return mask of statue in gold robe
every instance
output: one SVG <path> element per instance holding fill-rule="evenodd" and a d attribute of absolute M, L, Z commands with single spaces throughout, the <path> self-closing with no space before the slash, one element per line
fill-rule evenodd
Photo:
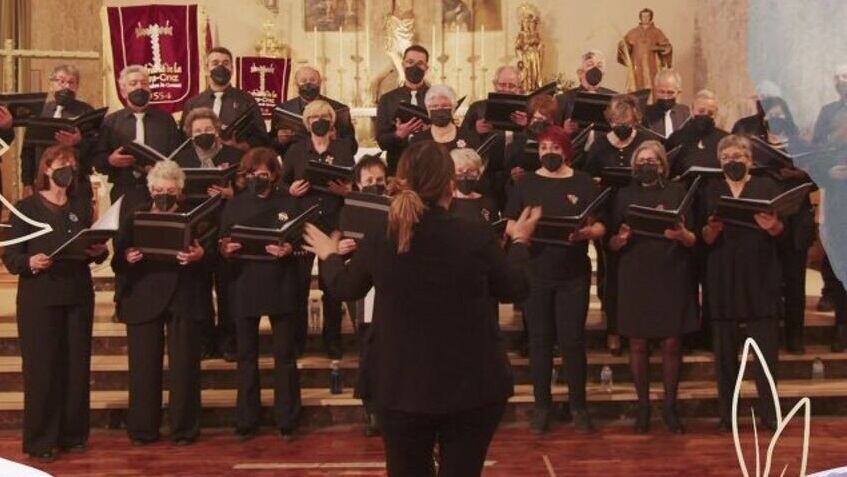
<path fill-rule="evenodd" d="M 649 9 L 643 9 L 639 14 L 640 24 L 628 32 L 618 46 L 618 62 L 629 69 L 627 85 L 627 90 L 632 91 L 652 88 L 653 79 L 660 69 L 672 67 L 672 45 L 663 32 L 653 24 L 653 11 Z"/>
<path fill-rule="evenodd" d="M 523 91 L 533 91 L 542 85 L 542 58 L 543 48 L 539 28 L 540 15 L 536 7 L 523 3 L 520 8 L 520 28 L 515 41 L 515 51 L 521 76 L 521 86 Z"/>

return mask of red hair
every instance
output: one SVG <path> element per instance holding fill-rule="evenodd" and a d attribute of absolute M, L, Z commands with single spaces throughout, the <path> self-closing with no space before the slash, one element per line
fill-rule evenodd
<path fill-rule="evenodd" d="M 569 134 L 560 126 L 552 125 L 546 128 L 536 137 L 539 144 L 543 141 L 549 141 L 560 146 L 562 150 L 565 161 L 569 163 L 573 157 L 573 148 Z"/>

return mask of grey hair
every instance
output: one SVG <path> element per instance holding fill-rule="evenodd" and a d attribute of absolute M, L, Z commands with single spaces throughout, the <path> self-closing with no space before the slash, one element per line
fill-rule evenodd
<path fill-rule="evenodd" d="M 123 86 L 125 86 L 127 76 L 134 73 L 141 73 L 145 75 L 149 80 L 149 72 L 147 68 L 142 65 L 135 64 L 124 67 L 121 71 L 119 77 L 119 83 Z"/>
<path fill-rule="evenodd" d="M 718 101 L 717 96 L 713 91 L 707 89 L 703 89 L 695 93 L 694 100 L 701 99 L 709 100 L 717 102 Z"/>
<path fill-rule="evenodd" d="M 745 137 L 740 135 L 730 134 L 720 140 L 717 146 L 718 155 L 726 149 L 733 147 L 740 149 L 745 152 L 748 157 L 752 159 L 752 146 L 750 141 Z"/>
<path fill-rule="evenodd" d="M 456 166 L 464 166 L 468 168 L 475 169 L 482 173 L 483 171 L 483 161 L 479 154 L 473 148 L 457 148 L 450 151 L 450 155 L 453 161 Z"/>
<path fill-rule="evenodd" d="M 455 109 L 457 99 L 455 91 L 450 86 L 443 84 L 438 84 L 430 87 L 425 96 L 424 102 L 427 107 L 434 99 L 441 97 L 448 99 Z"/>
<path fill-rule="evenodd" d="M 502 65 L 497 68 L 494 73 L 493 80 L 496 84 L 501 74 L 505 71 L 510 70 L 515 73 L 520 78 L 520 71 L 515 65 Z"/>
<path fill-rule="evenodd" d="M 71 76 L 75 79 L 77 84 L 81 83 L 80 82 L 80 74 L 79 69 L 75 66 L 71 64 L 62 64 L 55 67 L 52 71 L 49 77 L 51 81 L 56 79 L 56 75 L 60 72 L 63 72 Z"/>
<path fill-rule="evenodd" d="M 678 71 L 669 68 L 660 70 L 655 76 L 654 79 L 654 85 L 658 83 L 660 80 L 669 78 L 673 79 L 676 85 L 677 92 L 682 89 L 682 77 Z"/>
<path fill-rule="evenodd" d="M 605 54 L 601 51 L 597 49 L 593 49 L 588 51 L 581 55 L 577 70 L 582 69 L 583 64 L 588 60 L 595 59 L 605 67 L 606 63 L 606 58 Z"/>
<path fill-rule="evenodd" d="M 156 163 L 148 173 L 146 178 L 148 187 L 148 189 L 152 188 L 154 183 L 162 181 L 174 181 L 178 184 L 178 188 L 182 191 L 185 181 L 185 174 L 180 166 L 174 160 L 164 160 Z"/>

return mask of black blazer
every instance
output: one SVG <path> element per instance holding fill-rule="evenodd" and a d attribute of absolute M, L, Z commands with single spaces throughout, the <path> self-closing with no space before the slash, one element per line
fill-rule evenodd
<path fill-rule="evenodd" d="M 252 147 L 267 146 L 269 142 L 265 123 L 258 105 L 255 99 L 250 93 L 228 85 L 223 92 L 220 119 L 223 124 L 229 125 L 245 111 L 252 106 L 253 110 L 250 116 L 251 125 L 245 132 L 244 140 Z M 214 103 L 214 91 L 208 89 L 189 99 L 185 102 L 179 126 L 182 132 L 185 119 L 191 110 L 201 107 L 212 108 Z"/>
<path fill-rule="evenodd" d="M 240 149 L 224 144 L 218 152 L 212 159 L 213 165 L 218 166 L 225 164 L 232 165 L 239 164 L 244 153 L 245 152 Z M 196 151 L 195 147 L 188 145 L 175 155 L 174 160 L 181 168 L 200 168 L 202 165 Z"/>
<path fill-rule="evenodd" d="M 422 217 L 415 229 L 410 252 L 398 255 L 395 242 L 381 234 L 367 234 L 360 244 L 360 249 L 346 265 L 340 255 L 332 255 L 322 264 L 325 282 L 332 294 L 341 300 L 356 300 L 364 297 L 372 286 L 376 289 L 374 315 L 368 347 L 369 351 L 362 368 L 376 404 L 384 408 L 408 412 L 431 413 L 450 413 L 505 401 L 513 392 L 511 369 L 499 336 L 498 323 L 491 317 L 491 298 L 510 303 L 522 300 L 530 293 L 526 273 L 513 265 L 524 265 L 528 259 L 528 250 L 522 245 L 512 246 L 508 260 L 487 225 L 458 218 L 439 207 L 432 207 Z"/>
<path fill-rule="evenodd" d="M 654 104 L 646 107 L 644 114 L 643 125 L 649 129 L 663 136 L 665 135 L 665 111 Z M 690 108 L 682 104 L 675 104 L 670 111 L 671 120 L 673 131 L 677 131 L 690 116 Z"/>
<path fill-rule="evenodd" d="M 17 300 L 19 305 L 40 306 L 79 304 L 91 302 L 94 296 L 89 265 L 94 260 L 80 261 L 56 260 L 50 268 L 33 275 L 29 265 L 29 258 L 39 253 L 49 254 L 80 231 L 92 224 L 92 207 L 87 199 L 72 195 L 67 207 L 58 210 L 49 208 L 39 192 L 16 203 L 17 209 L 31 219 L 49 224 L 54 231 L 24 242 L 4 247 L 2 259 L 6 267 L 11 273 L 19 276 Z M 12 213 L 10 223 L 11 229 L 3 236 L 7 239 L 24 236 L 38 230 Z M 105 253 L 96 261 L 103 262 L 109 254 Z"/>
<path fill-rule="evenodd" d="M 404 85 L 385 93 L 378 99 L 377 108 L 377 128 L 376 139 L 379 147 L 387 152 L 388 176 L 394 176 L 400 158 L 408 143 L 408 139 L 404 140 L 398 139 L 394 134 L 396 130 L 395 119 L 397 108 L 401 102 L 411 102 L 411 90 Z M 417 91 L 417 104 L 424 107 L 424 102 L 429 86 L 425 84 Z"/>
<path fill-rule="evenodd" d="M 111 263 L 116 275 L 116 294 L 120 304 L 118 316 L 121 321 L 127 324 L 139 324 L 155 320 L 164 312 L 169 310 L 181 316 L 186 316 L 193 320 L 202 321 L 208 317 L 210 303 L 208 285 L 211 267 L 205 262 L 211 255 L 212 243 L 203 244 L 205 251 L 203 260 L 185 266 L 177 264 L 153 261 L 146 258 L 132 265 L 125 261 L 125 251 L 133 246 L 133 218 L 136 211 L 151 209 L 151 199 L 146 189 L 138 189 L 125 195 L 121 207 L 121 226 L 115 241 L 115 253 Z"/>

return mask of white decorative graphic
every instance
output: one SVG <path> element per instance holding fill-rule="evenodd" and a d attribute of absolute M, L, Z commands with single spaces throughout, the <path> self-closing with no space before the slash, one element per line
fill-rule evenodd
<path fill-rule="evenodd" d="M 0 157 L 1 157 L 11 148 L 10 145 L 1 139 L 0 140 Z"/>
<path fill-rule="evenodd" d="M 743 379 L 748 362 L 751 347 L 768 381 L 775 412 L 777 428 L 768 445 L 763 470 L 759 448 L 759 438 L 756 426 L 755 412 L 751 410 L 753 417 L 753 431 L 754 437 L 756 469 L 755 477 L 770 477 L 773 456 L 773 452 L 784 430 L 795 415 L 802 410 L 804 422 L 803 446 L 799 472 L 795 475 L 802 477 L 806 476 L 810 435 L 811 402 L 808 397 L 802 398 L 784 417 L 782 414 L 776 386 L 771 372 L 755 340 L 748 337 L 743 346 L 740 368 L 735 387 L 732 404 L 732 429 L 735 448 L 740 468 L 744 477 L 750 477 L 742 450 L 738 427 L 738 407 Z M 787 475 L 788 464 L 777 474 L 781 477 Z"/>
<path fill-rule="evenodd" d="M 266 75 L 275 72 L 275 67 L 272 65 L 260 65 L 252 64 L 250 70 L 251 73 L 259 73 L 259 91 L 266 92 Z"/>
<path fill-rule="evenodd" d="M 169 21 L 166 21 L 165 25 L 161 26 L 157 24 L 148 25 L 145 29 L 139 22 L 135 32 L 137 37 L 149 36 L 152 50 L 153 68 L 156 71 L 160 71 L 163 66 L 162 62 L 160 36 L 173 36 L 173 26 L 171 26 Z"/>

